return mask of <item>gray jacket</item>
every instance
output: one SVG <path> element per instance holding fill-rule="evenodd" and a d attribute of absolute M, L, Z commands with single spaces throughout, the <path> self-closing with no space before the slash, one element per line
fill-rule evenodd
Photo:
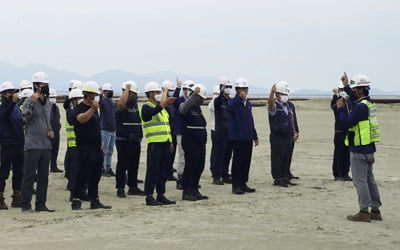
<path fill-rule="evenodd" d="M 25 124 L 25 141 L 24 150 L 35 149 L 44 149 L 51 150 L 52 146 L 50 138 L 48 135 L 48 131 L 52 131 L 51 124 L 51 110 L 52 104 L 47 100 L 43 105 L 39 99 L 36 103 L 32 101 L 32 97 L 28 97 L 24 102 L 22 110 L 22 118 Z"/>

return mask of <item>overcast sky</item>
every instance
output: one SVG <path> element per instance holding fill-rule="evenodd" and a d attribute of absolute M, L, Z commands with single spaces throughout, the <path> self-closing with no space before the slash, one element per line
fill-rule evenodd
<path fill-rule="evenodd" d="M 343 71 L 347 71 L 351 75 L 363 73 L 369 76 L 375 87 L 384 90 L 400 90 L 398 71 L 400 67 L 400 1 L 394 0 L 371 1 L 367 0 L 244 0 L 240 1 L 196 0 L 159 0 L 155 1 L 103 0 L 34 1 L 2 0 L 0 20 L 0 59 L 20 66 L 31 62 L 45 64 L 51 67 L 80 73 L 88 76 L 109 69 L 120 69 L 140 74 L 163 70 L 198 76 L 228 76 L 232 79 L 246 77 L 250 84 L 269 87 L 279 80 L 287 80 L 292 90 L 308 88 L 328 90 L 336 86 Z"/>

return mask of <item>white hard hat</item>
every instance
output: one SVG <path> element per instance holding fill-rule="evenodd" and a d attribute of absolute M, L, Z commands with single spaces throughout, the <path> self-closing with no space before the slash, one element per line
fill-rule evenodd
<path fill-rule="evenodd" d="M 279 81 L 276 85 L 276 91 L 277 93 L 286 94 L 288 95 L 290 92 L 288 87 L 288 83 L 285 81 Z"/>
<path fill-rule="evenodd" d="M 204 99 L 207 99 L 206 94 L 206 87 L 204 85 L 200 84 L 196 84 L 191 88 L 193 92 L 198 86 L 200 89 L 199 95 Z"/>
<path fill-rule="evenodd" d="M 99 86 L 97 82 L 93 81 L 88 81 L 84 83 L 83 82 L 82 91 L 83 92 L 94 93 L 99 94 L 99 91 L 98 93 Z"/>
<path fill-rule="evenodd" d="M 48 84 L 51 82 L 48 80 L 48 76 L 43 72 L 35 72 L 37 73 L 33 74 L 32 79 L 32 83 L 44 83 Z"/>
<path fill-rule="evenodd" d="M 70 99 L 77 98 L 81 98 L 83 97 L 82 90 L 78 89 L 72 89 L 69 94 L 68 98 Z"/>
<path fill-rule="evenodd" d="M 103 83 L 102 90 L 105 91 L 113 91 L 113 88 L 111 84 L 109 83 L 105 83 L 104 85 Z"/>
<path fill-rule="evenodd" d="M 16 88 L 15 87 L 12 82 L 8 81 L 6 81 L 0 84 L 0 93 L 2 93 L 6 91 L 18 92 L 20 90 Z"/>
<path fill-rule="evenodd" d="M 162 90 L 157 82 L 153 81 L 151 81 L 146 84 L 144 90 L 145 88 L 145 93 L 153 91 L 157 91 L 161 92 Z"/>
<path fill-rule="evenodd" d="M 83 82 L 82 82 L 78 80 L 74 80 L 74 81 L 72 85 L 72 89 L 82 89 L 83 87 Z"/>
<path fill-rule="evenodd" d="M 56 93 L 55 89 L 51 88 L 50 87 L 49 93 L 49 97 L 57 97 L 57 93 Z"/>
<path fill-rule="evenodd" d="M 238 78 L 235 82 L 235 88 L 248 88 L 249 86 L 246 79 L 244 78 Z"/>
<path fill-rule="evenodd" d="M 340 81 L 339 80 L 337 87 L 339 89 L 343 89 L 344 87 L 342 82 Z"/>
<path fill-rule="evenodd" d="M 176 84 L 174 82 L 167 80 L 166 80 L 162 82 L 162 88 L 166 88 L 170 91 L 174 91 L 176 88 Z"/>
<path fill-rule="evenodd" d="M 213 94 L 219 94 L 220 92 L 220 86 L 219 85 L 215 85 L 213 89 Z"/>
<path fill-rule="evenodd" d="M 350 81 L 350 86 L 351 88 L 360 87 L 370 86 L 371 83 L 366 75 L 358 74 L 360 75 L 355 75 Z"/>
<path fill-rule="evenodd" d="M 194 81 L 190 80 L 186 80 L 184 83 L 183 81 L 182 88 L 190 88 L 195 85 Z"/>
<path fill-rule="evenodd" d="M 27 80 L 22 80 L 20 83 L 19 87 L 21 88 L 19 89 L 29 89 L 27 88 L 33 89 L 33 85 L 31 81 Z"/>
<path fill-rule="evenodd" d="M 74 82 L 78 80 L 72 80 L 68 82 L 68 87 L 72 89 L 73 87 Z"/>
<path fill-rule="evenodd" d="M 219 84 L 222 85 L 228 86 L 232 86 L 232 85 L 229 78 L 227 76 L 223 76 L 219 78 Z"/>
<path fill-rule="evenodd" d="M 21 93 L 21 96 L 19 97 L 24 98 L 28 98 L 34 94 L 32 93 L 34 93 L 32 89 L 23 89 Z"/>
<path fill-rule="evenodd" d="M 122 84 L 121 86 L 124 91 L 126 89 L 126 85 L 130 84 L 131 85 L 130 90 L 130 92 L 133 92 L 137 94 L 139 93 L 137 83 L 131 80 L 129 81 L 127 81 L 123 83 Z"/>

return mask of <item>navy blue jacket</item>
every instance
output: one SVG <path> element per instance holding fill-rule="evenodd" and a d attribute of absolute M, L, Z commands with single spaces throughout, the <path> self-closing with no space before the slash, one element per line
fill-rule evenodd
<path fill-rule="evenodd" d="M 250 102 L 246 100 L 245 105 L 237 94 L 235 97 L 229 100 L 227 108 L 228 112 L 228 137 L 229 141 L 243 141 L 254 140 L 258 139 L 257 133 L 255 129 L 253 116 L 252 115 L 252 106 Z"/>
<path fill-rule="evenodd" d="M 104 98 L 103 95 L 100 95 L 100 103 L 99 101 L 100 107 L 100 126 L 101 130 L 105 130 L 107 131 L 114 132 L 116 129 L 115 107 L 115 106 L 114 102 L 110 99 Z"/>
<path fill-rule="evenodd" d="M 116 134 L 116 140 L 124 140 L 134 142 L 140 142 L 143 137 L 143 133 L 139 111 L 137 103 L 131 105 L 127 104 L 124 110 L 120 111 L 116 110 L 116 121 L 117 125 Z"/>
<path fill-rule="evenodd" d="M 299 131 L 295 109 L 295 107 L 293 103 L 289 101 L 285 104 L 279 101 L 275 100 L 275 113 L 273 116 L 269 110 L 269 122 L 271 134 L 285 139 L 292 139 L 295 133 L 298 133 Z M 287 115 L 284 109 L 283 105 L 287 105 L 286 106 L 288 112 Z"/>
<path fill-rule="evenodd" d="M 0 106 L 0 141 L 1 145 L 24 145 L 24 132 L 21 111 L 16 105 L 16 103 L 9 100 L 3 98 L 2 104 Z"/>
<path fill-rule="evenodd" d="M 339 117 L 343 124 L 345 130 L 346 129 L 347 130 L 357 124 L 359 121 L 368 120 L 369 112 L 367 105 L 359 102 L 365 99 L 366 100 L 371 101 L 370 97 L 363 97 L 365 98 L 360 98 L 355 104 L 352 109 L 352 111 L 348 114 L 346 109 L 344 108 L 338 108 Z M 349 151 L 357 153 L 368 154 L 374 153 L 376 150 L 375 143 L 370 143 L 372 144 L 361 146 L 350 146 L 349 144 Z"/>
<path fill-rule="evenodd" d="M 220 92 L 220 95 L 214 99 L 214 105 L 215 125 L 215 131 L 219 133 L 228 134 L 228 114 L 227 107 L 229 99 L 229 97 L 225 98 L 224 94 Z"/>
<path fill-rule="evenodd" d="M 184 96 L 180 96 L 173 104 L 175 108 L 174 113 L 174 120 L 173 122 L 174 134 L 179 135 L 181 135 L 183 132 L 183 125 L 182 118 L 179 112 L 179 108 L 180 104 L 186 101 L 186 100 Z M 177 88 L 177 91 L 180 91 L 180 88 Z M 175 94 L 174 95 L 175 97 Z"/>

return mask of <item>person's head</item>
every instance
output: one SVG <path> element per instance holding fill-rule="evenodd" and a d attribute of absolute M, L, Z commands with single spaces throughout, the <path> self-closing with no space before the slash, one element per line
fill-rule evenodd
<path fill-rule="evenodd" d="M 43 72 L 36 72 L 32 77 L 32 81 L 35 94 L 36 93 L 38 93 L 46 97 L 48 97 L 50 93 L 49 93 L 50 91 L 49 87 L 50 81 L 48 80 L 48 76 Z"/>
<path fill-rule="evenodd" d="M 25 89 L 29 89 L 33 90 L 33 85 L 31 81 L 27 80 L 22 80 L 20 83 L 19 87 L 21 92 L 22 91 Z"/>
<path fill-rule="evenodd" d="M 358 98 L 361 98 L 369 95 L 370 86 L 371 82 L 369 80 L 367 76 L 363 75 L 360 74 L 353 77 L 350 82 L 350 86 L 354 95 Z"/>
<path fill-rule="evenodd" d="M 198 105 L 202 105 L 204 101 L 205 100 L 207 99 L 206 94 L 206 87 L 204 85 L 200 84 L 196 84 L 192 87 L 192 91 L 191 94 L 195 93 L 196 92 L 198 94 L 196 98 L 196 104 Z"/>
<path fill-rule="evenodd" d="M 230 95 L 232 89 L 232 85 L 228 77 L 226 76 L 224 76 L 219 78 L 219 83 L 220 93 L 222 93 L 226 95 Z"/>
<path fill-rule="evenodd" d="M 128 105 L 131 105 L 137 103 L 138 95 L 139 91 L 138 90 L 138 86 L 136 82 L 132 81 L 126 81 L 128 82 L 124 82 L 121 86 L 123 92 L 125 92 L 127 85 L 130 85 L 129 94 L 127 102 Z"/>
<path fill-rule="evenodd" d="M 112 85 L 110 83 L 106 83 L 104 84 L 103 84 L 102 88 L 103 96 L 109 99 L 111 99 L 113 97 L 113 93 L 114 93 Z"/>
<path fill-rule="evenodd" d="M 14 94 L 18 92 L 19 90 L 16 88 L 15 87 L 12 82 L 8 81 L 7 81 L 0 84 L 0 92 L 2 99 L 7 99 L 11 100 L 13 98 Z"/>
<path fill-rule="evenodd" d="M 182 92 L 185 98 L 188 98 L 190 95 L 192 91 L 192 87 L 195 85 L 194 81 L 190 80 L 185 81 L 182 85 Z"/>
<path fill-rule="evenodd" d="M 84 101 L 88 104 L 94 103 L 92 102 L 95 101 L 99 102 L 99 98 L 98 96 L 99 94 L 98 89 L 99 91 L 99 86 L 97 82 L 93 81 L 88 81 L 84 83 L 83 82 L 82 90 Z"/>
<path fill-rule="evenodd" d="M 154 81 L 149 81 L 145 86 L 145 94 L 149 101 L 154 102 L 161 102 L 162 90 L 158 83 Z"/>
<path fill-rule="evenodd" d="M 244 92 L 246 95 L 247 97 L 248 92 L 248 88 L 249 86 L 246 79 L 244 78 L 238 78 L 235 82 L 235 90 L 237 95 L 241 94 L 240 93 L 240 92 Z"/>
<path fill-rule="evenodd" d="M 57 93 L 56 93 L 55 89 L 50 88 L 49 95 L 49 100 L 52 104 L 56 104 Z"/>
<path fill-rule="evenodd" d="M 84 96 L 82 93 L 82 90 L 78 89 L 73 89 L 69 92 L 69 96 L 68 97 L 74 108 L 75 107 L 78 103 Z"/>
<path fill-rule="evenodd" d="M 290 91 L 288 87 L 288 83 L 285 81 L 280 81 L 275 85 L 276 87 L 276 94 L 275 92 L 276 99 L 284 103 L 286 103 L 288 100 Z"/>
<path fill-rule="evenodd" d="M 162 89 L 165 90 L 163 89 L 168 89 L 168 95 L 169 97 L 173 96 L 176 89 L 176 84 L 174 82 L 167 80 L 166 80 L 162 82 Z"/>

